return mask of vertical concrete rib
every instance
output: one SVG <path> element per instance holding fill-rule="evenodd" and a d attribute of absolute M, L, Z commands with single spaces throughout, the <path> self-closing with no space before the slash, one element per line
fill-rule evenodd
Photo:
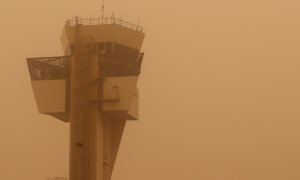
<path fill-rule="evenodd" d="M 80 32 L 80 26 L 76 27 L 75 43 L 73 49 L 73 54 L 71 74 L 71 89 L 70 130 L 70 180 L 103 180 L 103 142 L 104 117 L 102 113 L 102 109 L 100 104 L 97 100 L 101 99 L 101 94 L 102 82 L 96 83 L 98 79 L 99 71 L 98 58 L 97 54 L 92 46 L 88 46 L 93 44 L 90 38 L 86 38 L 84 34 Z"/>

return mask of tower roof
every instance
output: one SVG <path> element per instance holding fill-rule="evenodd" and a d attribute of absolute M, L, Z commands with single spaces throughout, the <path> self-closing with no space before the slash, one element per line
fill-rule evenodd
<path fill-rule="evenodd" d="M 95 42 L 112 42 L 116 43 L 138 50 L 140 50 L 145 35 L 141 26 L 137 25 L 131 23 L 115 17 L 109 18 L 84 19 L 69 20 L 67 21 L 62 33 L 61 40 L 65 53 L 70 46 L 74 44 L 75 38 L 75 34 L 78 33 L 83 37 L 85 37 L 86 41 Z"/>

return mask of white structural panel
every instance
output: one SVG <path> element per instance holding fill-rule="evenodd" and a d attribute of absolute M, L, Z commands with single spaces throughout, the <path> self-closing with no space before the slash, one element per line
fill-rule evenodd
<path fill-rule="evenodd" d="M 133 98 L 132 103 L 128 112 L 129 115 L 133 117 L 137 120 L 139 116 L 139 108 L 138 99 L 139 101 L 138 96 L 138 88 L 136 88 L 135 91 Z"/>
<path fill-rule="evenodd" d="M 40 113 L 50 113 L 65 112 L 66 90 L 66 80 L 41 80 L 39 81 L 32 81 L 32 86 L 37 105 L 39 114 Z"/>
<path fill-rule="evenodd" d="M 103 112 L 111 112 L 124 111 L 128 113 L 128 115 L 134 119 L 138 119 L 138 90 L 136 86 L 138 80 L 138 76 L 132 76 L 128 77 L 112 77 L 106 78 L 103 84 Z M 66 80 L 38 80 L 31 82 L 39 113 L 58 113 L 66 111 Z"/>
<path fill-rule="evenodd" d="M 134 100 L 137 101 L 137 94 L 136 85 L 138 80 L 138 76 L 131 76 L 129 77 L 112 77 L 106 78 L 103 84 L 103 111 L 128 111 L 130 110 Z M 137 110 L 132 110 L 133 112 L 131 113 L 136 113 Z"/>

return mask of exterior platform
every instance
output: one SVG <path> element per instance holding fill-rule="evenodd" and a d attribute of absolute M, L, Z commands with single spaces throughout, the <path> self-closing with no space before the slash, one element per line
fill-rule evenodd
<path fill-rule="evenodd" d="M 103 83 L 103 99 L 98 102 L 102 103 L 103 111 L 106 114 L 112 119 L 114 118 L 126 120 L 138 120 L 138 90 L 136 87 L 138 76 L 133 76 L 129 77 L 110 77 L 105 79 Z M 50 115 L 65 122 L 69 122 L 69 109 L 70 99 L 67 80 L 61 79 L 63 80 L 35 80 L 31 82 L 39 113 L 46 114 Z M 97 99 L 88 99 L 92 101 Z"/>

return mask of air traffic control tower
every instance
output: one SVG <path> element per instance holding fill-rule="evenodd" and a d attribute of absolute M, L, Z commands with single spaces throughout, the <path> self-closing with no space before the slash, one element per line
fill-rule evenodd
<path fill-rule="evenodd" d="M 39 113 L 50 115 L 62 121 L 70 123 L 70 180 L 110 180 L 126 121 L 138 119 L 138 90 L 136 86 L 140 72 L 143 55 L 140 51 L 145 34 L 142 31 L 142 27 L 117 18 L 113 18 L 85 19 L 76 18 L 76 20 L 71 20 L 67 21 L 62 33 L 61 40 L 62 46 L 65 53 L 65 56 L 48 57 L 28 58 L 27 61 L 33 90 Z"/>

